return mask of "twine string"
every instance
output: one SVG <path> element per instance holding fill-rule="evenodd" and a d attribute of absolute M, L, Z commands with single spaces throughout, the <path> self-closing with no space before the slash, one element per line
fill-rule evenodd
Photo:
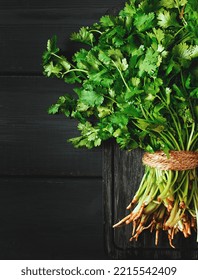
<path fill-rule="evenodd" d="M 142 160 L 145 165 L 163 170 L 189 170 L 198 167 L 198 152 L 194 151 L 170 151 L 168 156 L 162 151 L 158 151 L 154 153 L 150 153 L 146 152 L 143 156 Z"/>

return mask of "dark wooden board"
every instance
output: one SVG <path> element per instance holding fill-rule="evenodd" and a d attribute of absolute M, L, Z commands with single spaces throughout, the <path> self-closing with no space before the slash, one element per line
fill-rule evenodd
<path fill-rule="evenodd" d="M 17 26 L 24 25 L 50 25 L 50 27 L 53 23 L 57 25 L 78 26 L 84 22 L 84 24 L 88 25 L 93 23 L 93 21 L 98 20 L 100 15 L 104 15 L 108 9 L 107 7 L 91 7 L 85 6 L 77 8 L 68 6 L 65 8 L 60 9 L 56 8 L 51 9 L 47 7 L 44 9 L 40 8 L 34 9 L 28 9 L 24 8 L 15 10 L 16 9 L 0 9 L 0 25 L 4 26 L 4 25 L 13 27 L 14 23 Z M 29 26 L 26 26 L 27 31 Z"/>
<path fill-rule="evenodd" d="M 106 258 L 103 245 L 102 208 L 102 191 L 100 179 L 69 179 L 23 178 L 5 178 L 0 180 L 0 243 L 0 259 L 95 259 Z"/>
<path fill-rule="evenodd" d="M 118 147 L 111 142 L 104 146 L 103 161 L 104 191 L 105 209 L 104 216 L 106 221 L 105 228 L 105 239 L 106 247 L 111 257 L 117 259 L 198 259 L 198 246 L 196 242 L 196 234 L 192 232 L 192 237 L 185 239 L 182 235 L 178 234 L 173 242 L 177 249 L 171 249 L 168 243 L 166 234 L 161 234 L 159 245 L 157 248 L 154 243 L 154 236 L 149 231 L 145 232 L 139 237 L 138 242 L 128 242 L 131 235 L 131 226 L 127 226 L 115 229 L 112 229 L 112 225 L 119 221 L 130 212 L 125 208 L 130 202 L 138 187 L 143 174 L 143 168 L 141 160 L 142 156 L 142 150 L 136 150 L 131 152 L 125 151 L 121 151 Z"/>
<path fill-rule="evenodd" d="M 76 48 L 75 43 L 70 42 L 69 38 L 72 32 L 79 30 L 79 26 L 75 25 L 61 25 L 56 23 L 56 19 L 54 22 L 52 21 L 51 25 L 39 24 L 41 25 L 33 24 L 27 25 L 23 24 L 19 25 L 10 25 L 0 26 L 0 41 L 2 42 L 0 46 L 0 56 L 1 64 L 0 75 L 42 75 L 43 70 L 42 65 L 42 54 L 46 48 L 47 40 L 56 34 L 59 38 L 58 43 L 59 48 L 66 51 L 69 58 L 73 53 L 73 49 Z"/>
<path fill-rule="evenodd" d="M 100 148 L 89 151 L 85 149 L 78 150 L 73 148 L 66 140 L 77 135 L 76 122 L 60 116 L 48 116 L 47 111 L 48 106 L 55 102 L 59 95 L 72 91 L 72 87 L 58 80 L 44 78 L 42 74 L 42 54 L 45 49 L 47 40 L 55 34 L 58 36 L 58 46 L 63 50 L 68 58 L 83 45 L 69 41 L 72 32 L 77 32 L 81 26 L 86 26 L 98 21 L 103 14 L 110 13 L 116 13 L 123 5 L 124 1 L 118 0 L 75 0 L 71 1 L 59 0 L 55 1 L 29 0 L 0 0 L 0 59 L 1 63 L 0 76 L 0 213 L 0 259 L 101 259 L 105 258 L 122 259 L 198 259 L 198 254 L 190 240 L 178 239 L 177 243 L 180 247 L 175 250 L 169 249 L 167 243 L 161 242 L 159 248 L 155 248 L 152 237 L 144 234 L 138 243 L 132 244 L 128 242 L 130 231 L 129 227 L 113 230 L 112 225 L 126 214 L 125 208 L 135 191 L 141 179 L 143 168 L 141 164 L 141 152 L 137 150 L 131 153 L 121 151 L 113 145 L 105 145 L 103 155 L 103 166 L 101 165 L 102 157 Z M 103 169 L 103 199 L 102 194 L 101 183 Z M 105 247 L 102 240 L 105 239 Z M 105 249 L 108 255 L 104 254 Z"/>
<path fill-rule="evenodd" d="M 60 176 L 95 176 L 100 177 L 102 172 L 101 168 L 101 148 L 91 150 L 74 148 L 71 143 L 67 143 L 67 139 L 78 135 L 76 121 L 68 119 L 60 115 L 52 116 L 47 114 L 47 110 L 50 105 L 56 101 L 59 96 L 71 90 L 66 84 L 55 79 L 48 79 L 44 77 L 0 77 L 0 153 L 1 157 L 0 164 L 0 175 L 13 175 Z"/>
<path fill-rule="evenodd" d="M 105 14 L 111 7 L 121 2 L 122 1 L 101 1 L 98 3 L 85 1 L 85 3 L 77 1 L 76 2 L 60 1 L 60 7 L 56 1 L 57 7 L 52 1 L 53 8 L 50 7 L 48 2 L 41 1 L 41 4 L 38 0 L 37 5 L 35 3 L 24 5 L 11 9 L 7 7 L 5 1 L 0 13 L 0 59 L 1 63 L 0 74 L 3 75 L 28 74 L 41 74 L 43 70 L 42 67 L 42 55 L 46 47 L 47 40 L 56 34 L 58 37 L 58 46 L 65 52 L 67 57 L 71 57 L 75 51 L 76 51 L 83 46 L 78 43 L 70 42 L 70 35 L 74 32 L 78 32 L 79 28 L 83 26 L 91 25 L 99 20 L 101 16 Z M 34 9 L 29 9 L 29 5 Z"/>
<path fill-rule="evenodd" d="M 74 7 L 78 9 L 85 7 L 96 7 L 94 8 L 103 7 L 111 7 L 115 6 L 119 4 L 124 1 L 118 0 L 102 0 L 98 1 L 88 0 L 72 0 L 74 1 L 59 0 L 53 1 L 55 0 L 48 0 L 46 3 L 46 0 L 19 0 L 21 1 L 15 0 L 0 0 L 1 5 L 1 9 L 22 9 L 27 8 L 25 9 L 44 8 L 42 9 L 51 8 L 58 8 L 60 9 L 70 7 Z"/>

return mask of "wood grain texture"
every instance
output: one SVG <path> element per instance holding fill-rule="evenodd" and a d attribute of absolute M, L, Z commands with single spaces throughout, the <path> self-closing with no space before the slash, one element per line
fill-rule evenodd
<path fill-rule="evenodd" d="M 97 179 L 84 180 L 80 179 L 63 179 L 59 178 L 53 179 L 40 178 L 36 179 L 26 178 L 6 178 L 0 180 L 0 221 L 1 225 L 0 230 L 0 259 L 95 259 L 104 258 L 102 216 L 102 203 L 101 180 Z"/>
<path fill-rule="evenodd" d="M 102 211 L 103 207 L 102 190 L 101 149 L 94 149 L 89 151 L 85 149 L 76 149 L 66 142 L 68 138 L 77 136 L 76 122 L 60 116 L 49 116 L 46 109 L 61 95 L 72 91 L 72 87 L 56 79 L 48 79 L 43 77 L 42 70 L 42 54 L 46 47 L 47 40 L 57 33 L 59 47 L 70 57 L 81 45 L 70 42 L 69 38 L 71 33 L 78 30 L 83 25 L 88 25 L 98 20 L 111 6 L 121 1 L 115 0 L 96 1 L 90 0 L 59 1 L 25 0 L 0 0 L 0 59 L 1 63 L 0 76 L 0 210 L 0 259 L 101 259 L 108 258 L 104 251 L 103 238 L 103 222 Z"/>
<path fill-rule="evenodd" d="M 46 48 L 46 43 L 49 38 L 56 34 L 58 37 L 58 45 L 61 50 L 66 53 L 66 57 L 71 57 L 73 53 L 83 46 L 78 43 L 71 42 L 70 37 L 71 33 L 78 32 L 79 28 L 83 26 L 89 26 L 98 21 L 102 15 L 103 15 L 113 6 L 122 2 L 120 1 L 98 1 L 81 1 L 61 1 L 48 3 L 44 1 L 36 1 L 36 3 L 27 1 L 18 5 L 18 1 L 9 1 L 1 3 L 0 20 L 0 57 L 1 65 L 0 74 L 3 75 L 10 74 L 8 75 L 25 74 L 42 74 L 42 56 L 43 52 Z M 9 8 L 5 3 L 10 3 Z"/>
<path fill-rule="evenodd" d="M 9 9 L 0 9 L 0 25 L 12 26 L 16 24 L 17 26 L 24 25 L 34 25 L 35 27 L 39 25 L 61 25 L 73 27 L 78 26 L 84 23 L 87 25 L 94 23 L 92 22 L 98 19 L 99 14 L 103 15 L 107 12 L 108 8 L 106 7 L 93 7 L 83 6 L 78 9 L 75 7 L 68 7 L 60 9 L 56 8 L 51 9 L 47 7 L 44 9 L 19 9 L 15 10 Z M 28 28 L 29 26 L 25 27 Z"/>
<path fill-rule="evenodd" d="M 100 259 L 108 257 L 104 252 L 103 235 L 101 169 L 101 150 L 74 149 L 72 145 L 66 142 L 68 138 L 77 136 L 76 122 L 60 116 L 49 116 L 46 109 L 62 94 L 73 91 L 71 87 L 55 79 L 47 79 L 42 76 L 42 54 L 45 49 L 47 40 L 55 34 L 59 37 L 59 45 L 70 57 L 79 46 L 70 42 L 69 38 L 71 33 L 78 30 L 82 25 L 87 25 L 98 19 L 109 6 L 107 1 L 64 1 L 35 1 L 27 0 L 15 1 L 9 0 L 4 1 L 0 0 L 0 59 L 1 63 L 0 78 L 0 210 L 0 259 Z M 109 1 L 110 5 L 114 1 Z"/>
<path fill-rule="evenodd" d="M 70 42 L 69 38 L 72 32 L 79 30 L 79 26 L 75 25 L 59 25 L 55 22 L 48 26 L 44 24 L 36 25 L 24 25 L 26 24 L 18 25 L 10 25 L 0 26 L 0 40 L 2 43 L 0 46 L 0 54 L 1 66 L 0 75 L 42 75 L 43 70 L 42 65 L 42 55 L 46 47 L 47 40 L 56 34 L 59 38 L 58 43 L 59 48 L 66 51 L 69 58 L 72 55 L 74 50 L 78 48 L 74 43 Z"/>
<path fill-rule="evenodd" d="M 196 241 L 196 235 L 194 231 L 191 238 L 185 239 L 182 235 L 178 234 L 175 239 L 174 243 L 176 247 L 174 250 L 169 246 L 166 234 L 161 234 L 158 248 L 154 244 L 154 235 L 153 235 L 146 231 L 139 237 L 138 242 L 128 242 L 131 235 L 131 226 L 126 226 L 112 230 L 112 225 L 121 219 L 129 213 L 126 209 L 139 185 L 143 174 L 143 167 L 141 162 L 142 154 L 142 150 L 137 150 L 130 152 L 121 150 L 111 142 L 104 146 L 104 164 L 103 162 L 104 170 L 104 197 L 106 201 L 105 206 L 105 216 L 106 220 L 105 231 L 108 233 L 105 239 L 108 252 L 114 259 L 197 259 L 198 255 L 198 247 Z"/>
<path fill-rule="evenodd" d="M 113 230 L 112 225 L 126 214 L 125 208 L 139 184 L 143 170 L 141 163 L 141 152 L 137 150 L 131 153 L 121 151 L 111 143 L 106 143 L 103 150 L 103 167 L 101 163 L 101 149 L 96 149 L 89 151 L 85 149 L 77 150 L 67 143 L 66 139 L 77 135 L 76 122 L 72 120 L 67 120 L 61 116 L 51 116 L 47 115 L 47 108 L 62 94 L 73 91 L 71 87 L 55 79 L 45 79 L 42 74 L 42 54 L 45 49 L 47 39 L 57 33 L 59 46 L 69 58 L 82 45 L 69 41 L 70 34 L 79 30 L 81 26 L 91 25 L 106 13 L 116 13 L 125 1 L 118 0 L 75 0 L 71 1 L 55 0 L 0 0 L 0 59 L 1 63 L 0 76 L 0 211 L 0 259 L 102 259 L 106 258 L 121 259 L 198 259 L 197 250 L 192 250 L 192 240 L 179 238 L 177 243 L 180 247 L 176 250 L 169 250 L 163 238 L 158 249 L 154 247 L 152 236 L 144 234 L 140 239 L 140 243 L 129 243 L 128 238 L 130 231 L 129 227 Z M 103 198 L 101 184 L 102 169 L 103 173 Z"/>
<path fill-rule="evenodd" d="M 47 111 L 48 107 L 61 95 L 70 90 L 70 88 L 62 82 L 53 79 L 49 79 L 42 77 L 0 77 L 0 153 L 1 157 L 0 166 L 0 175 L 26 175 L 59 176 L 96 176 L 101 177 L 101 148 L 92 150 L 82 149 L 75 149 L 67 140 L 78 135 L 76 125 L 76 121 L 71 120 L 59 115 L 55 116 L 48 116 Z"/>
<path fill-rule="evenodd" d="M 26 8 L 27 9 L 31 9 L 40 8 L 44 9 L 49 8 L 53 9 L 54 8 L 59 8 L 59 9 L 71 7 L 78 9 L 85 7 L 96 7 L 94 8 L 103 7 L 111 7 L 119 5 L 119 4 L 124 1 L 118 0 L 102 0 L 98 1 L 92 0 L 74 0 L 70 1 L 60 0 L 53 1 L 55 0 L 48 0 L 47 2 L 44 0 L 19 0 L 21 1 L 15 0 L 0 0 L 2 10 L 3 9 L 14 9 L 14 10 Z"/>

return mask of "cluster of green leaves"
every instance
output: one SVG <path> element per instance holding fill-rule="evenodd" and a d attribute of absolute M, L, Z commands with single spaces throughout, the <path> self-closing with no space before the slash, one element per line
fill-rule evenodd
<path fill-rule="evenodd" d="M 198 78 L 198 13 L 196 0 L 129 0 L 117 16 L 105 15 L 98 22 L 88 27 L 82 27 L 78 33 L 71 34 L 71 40 L 78 41 L 89 46 L 81 49 L 75 53 L 70 61 L 63 55 L 57 46 L 57 36 L 48 41 L 46 50 L 43 55 L 44 74 L 49 77 L 56 77 L 62 79 L 67 83 L 74 84 L 75 95 L 66 94 L 58 99 L 57 103 L 48 108 L 50 114 L 62 113 L 69 117 L 77 119 L 79 123 L 80 136 L 69 140 L 77 147 L 83 147 L 92 148 L 98 146 L 105 140 L 114 138 L 121 148 L 132 149 L 139 147 L 150 152 L 160 149 L 166 151 L 171 150 L 189 150 L 196 149 L 198 106 L 197 102 L 198 94 L 197 82 Z"/>

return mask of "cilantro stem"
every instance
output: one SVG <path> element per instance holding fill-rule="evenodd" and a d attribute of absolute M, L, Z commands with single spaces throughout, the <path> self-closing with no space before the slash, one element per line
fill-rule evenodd
<path fill-rule="evenodd" d="M 177 186 L 178 184 L 177 188 L 175 188 L 173 192 L 175 193 L 179 193 L 178 192 L 183 184 L 186 178 L 187 175 L 188 177 L 188 172 L 186 171 L 180 171 L 178 178 L 178 181 Z"/>
<path fill-rule="evenodd" d="M 65 75 L 69 73 L 70 72 L 76 72 L 77 71 L 82 72 L 88 74 L 88 71 L 83 69 L 73 68 L 75 69 L 70 69 L 65 72 L 64 71 L 62 75 Z M 61 60 L 62 60 L 62 58 L 56 54 L 55 53 L 51 53 L 52 55 Z M 74 67 L 75 67 L 75 66 L 70 63 L 71 66 Z"/>
<path fill-rule="evenodd" d="M 177 8 L 179 12 L 179 16 L 181 20 L 182 19 L 183 24 L 186 25 L 187 25 L 187 24 L 186 20 L 185 20 L 183 15 L 185 6 L 184 5 L 180 11 L 179 5 L 180 7 L 180 5 L 178 0 L 176 0 Z"/>
<path fill-rule="evenodd" d="M 194 136 L 191 141 L 191 145 L 190 146 L 191 150 L 193 150 L 194 146 L 197 142 L 198 135 L 198 131 Z"/>
<path fill-rule="evenodd" d="M 181 138 L 182 131 L 180 125 L 180 123 L 177 119 L 176 121 L 177 116 L 176 114 L 172 112 L 172 111 L 168 106 L 168 109 L 169 111 L 175 126 L 176 130 L 178 134 L 178 138 L 181 146 L 181 150 L 184 150 L 184 146 L 182 136 Z"/>
<path fill-rule="evenodd" d="M 88 74 L 88 71 L 87 70 L 79 69 L 75 68 L 77 69 L 71 69 L 63 73 L 63 75 L 65 75 L 71 72 L 82 72 Z"/>
<path fill-rule="evenodd" d="M 142 104 L 140 104 L 140 108 L 145 119 L 147 120 L 148 118 L 146 114 L 144 109 L 143 108 Z M 147 114 L 149 114 L 148 111 Z"/>
<path fill-rule="evenodd" d="M 193 122 L 191 131 L 190 136 L 188 141 L 187 150 L 188 151 L 189 150 L 191 145 L 194 132 L 195 128 L 195 122 L 194 124 Z"/>
<path fill-rule="evenodd" d="M 165 134 L 161 133 L 159 133 L 160 135 L 163 139 L 166 144 L 168 144 L 169 148 L 172 149 L 176 148 L 176 149 L 180 150 L 179 144 L 178 143 L 173 135 L 168 131 L 167 130 Z M 140 107 L 143 115 L 146 120 L 148 119 L 147 114 L 151 120 L 152 119 L 153 119 L 151 115 L 146 110 L 146 113 L 142 105 L 140 103 Z M 169 141 L 170 140 L 172 141 Z"/>
<path fill-rule="evenodd" d="M 61 60 L 62 58 L 56 54 L 54 53 L 52 53 L 50 54 L 57 58 Z"/>
<path fill-rule="evenodd" d="M 185 26 L 183 26 L 175 33 L 174 38 L 184 29 L 185 29 Z"/>
<path fill-rule="evenodd" d="M 174 109 L 170 108 L 169 104 L 167 104 L 167 103 L 163 96 L 160 97 L 158 94 L 158 97 L 167 109 L 169 112 L 173 122 L 178 135 L 178 139 L 180 143 L 181 147 L 178 144 L 178 150 L 184 150 L 184 145 L 182 137 L 182 131 L 181 127 L 180 122 L 177 115 L 173 110 Z"/>
<path fill-rule="evenodd" d="M 130 91 L 130 89 L 123 76 L 121 71 L 120 70 L 117 66 L 115 62 L 112 60 L 112 62 L 118 71 L 120 75 L 122 80 L 128 91 Z"/>
<path fill-rule="evenodd" d="M 180 148 L 178 143 L 175 138 L 172 134 L 172 132 L 171 134 L 168 130 L 167 133 L 167 137 L 168 135 L 171 140 L 172 138 L 174 149 L 179 150 Z"/>
<path fill-rule="evenodd" d="M 119 105 L 117 101 L 114 99 L 106 95 L 103 95 L 104 97 L 112 101 L 112 102 L 117 104 L 118 105 Z"/>
<path fill-rule="evenodd" d="M 102 35 L 103 33 L 101 31 L 94 29 L 88 31 L 91 32 L 96 32 Z"/>
<path fill-rule="evenodd" d="M 170 147 L 168 148 L 174 150 L 176 147 L 176 151 L 178 149 L 180 149 L 178 144 L 176 140 L 173 136 L 169 131 L 166 131 L 165 135 L 162 133 L 160 133 L 161 138 L 163 139 L 165 143 Z M 173 140 L 173 144 L 172 142 Z"/>

